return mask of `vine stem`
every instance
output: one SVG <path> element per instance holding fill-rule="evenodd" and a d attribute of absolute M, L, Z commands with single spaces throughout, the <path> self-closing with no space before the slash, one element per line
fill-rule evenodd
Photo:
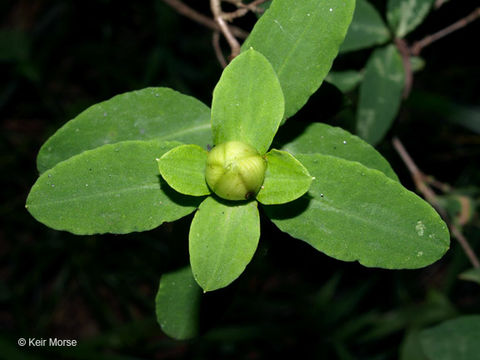
<path fill-rule="evenodd" d="M 215 54 L 222 68 L 225 68 L 227 65 L 227 63 L 222 52 L 220 44 L 220 32 L 218 31 L 214 31 L 213 34 L 212 38 L 212 42 Z"/>
<path fill-rule="evenodd" d="M 221 31 L 219 24 L 210 18 L 198 12 L 185 4 L 179 0 L 162 0 L 167 4 L 177 11 L 177 12 L 206 27 L 215 31 Z M 248 36 L 248 32 L 245 31 L 235 26 L 229 26 L 229 31 L 234 35 L 239 38 L 243 39 Z"/>
<path fill-rule="evenodd" d="M 443 207 L 441 207 L 438 201 L 437 196 L 427 183 L 429 177 L 422 172 L 415 163 L 399 139 L 396 137 L 391 141 L 395 149 L 400 156 L 407 167 L 411 175 L 417 189 L 422 193 L 425 198 L 439 213 L 446 222 L 453 237 L 457 239 L 469 260 L 474 268 L 480 268 L 480 262 L 465 236 L 453 222 L 449 221 L 447 213 Z"/>
<path fill-rule="evenodd" d="M 223 16 L 224 14 L 221 8 L 221 0 L 210 0 L 210 6 L 215 20 L 228 43 L 231 49 L 231 52 L 230 59 L 236 58 L 235 57 L 240 54 L 240 44 L 230 30 Z"/>
<path fill-rule="evenodd" d="M 460 29 L 464 27 L 475 20 L 480 17 L 480 6 L 471 13 L 465 17 L 459 20 L 447 27 L 433 34 L 429 35 L 422 39 L 414 43 L 410 49 L 412 54 L 413 55 L 418 56 L 423 48 L 444 37 L 455 31 Z"/>
<path fill-rule="evenodd" d="M 405 78 L 404 87 L 402 95 L 404 99 L 408 98 L 412 88 L 413 84 L 413 73 L 411 65 L 410 56 L 410 50 L 407 43 L 404 39 L 396 38 L 395 43 L 402 57 L 403 66 L 405 71 Z"/>

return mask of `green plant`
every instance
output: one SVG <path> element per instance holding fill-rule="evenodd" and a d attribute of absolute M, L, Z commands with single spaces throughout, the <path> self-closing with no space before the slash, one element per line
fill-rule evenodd
<path fill-rule="evenodd" d="M 449 248 L 448 228 L 432 207 L 416 195 L 403 187 L 387 161 L 369 144 L 342 129 L 315 123 L 279 150 L 269 148 L 279 127 L 299 110 L 318 88 L 327 74 L 344 38 L 353 14 L 354 1 L 302 1 L 292 9 L 287 0 L 276 0 L 258 22 L 242 48 L 243 52 L 226 67 L 214 91 L 211 110 L 199 101 L 166 88 L 150 88 L 120 95 L 91 107 L 66 124 L 46 142 L 39 152 L 38 167 L 41 174 L 27 198 L 27 208 L 36 219 L 53 228 L 79 234 L 108 233 L 125 233 L 150 230 L 165 222 L 176 220 L 197 210 L 190 227 L 189 244 L 191 268 L 162 276 L 157 297 L 157 313 L 163 329 L 174 337 L 185 338 L 195 334 L 194 325 L 183 326 L 191 317 L 179 319 L 185 312 L 171 310 L 179 307 L 193 309 L 199 297 L 193 278 L 205 292 L 225 287 L 240 275 L 253 257 L 260 237 L 259 205 L 279 229 L 310 244 L 314 248 L 342 261 L 358 261 L 365 266 L 392 269 L 417 268 L 429 265 L 440 258 Z M 216 188 L 218 182 L 205 180 L 208 161 L 208 146 L 223 147 L 232 142 L 240 142 L 254 155 L 253 178 L 235 195 L 231 193 L 232 179 L 220 179 L 227 190 Z M 250 176 L 252 170 L 247 166 L 243 176 Z"/>

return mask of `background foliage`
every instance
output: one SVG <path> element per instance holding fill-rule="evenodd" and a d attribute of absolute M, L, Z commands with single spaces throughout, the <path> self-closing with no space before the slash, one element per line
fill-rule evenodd
<path fill-rule="evenodd" d="M 205 334 L 191 341 L 173 341 L 161 332 L 154 318 L 154 300 L 160 274 L 178 269 L 187 263 L 188 218 L 139 235 L 76 236 L 51 230 L 36 222 L 23 208 L 26 196 L 35 179 L 35 156 L 40 146 L 54 130 L 88 106 L 119 93 L 149 86 L 167 86 L 210 103 L 212 90 L 222 72 L 211 47 L 211 31 L 179 16 L 161 0 L 140 2 L 107 1 L 25 1 L 0 2 L 0 95 L 2 188 L 0 242 L 0 359 L 73 359 L 174 359 L 227 357 L 233 359 L 255 359 L 283 355 L 348 359 L 395 359 L 400 354 L 408 360 L 420 330 L 461 314 L 480 313 L 480 295 L 477 283 L 458 280 L 458 275 L 471 267 L 458 245 L 452 241 L 452 248 L 442 260 L 425 269 L 410 271 L 391 271 L 365 268 L 355 263 L 341 263 L 313 250 L 306 244 L 287 237 L 270 223 L 262 223 L 262 243 L 245 274 L 229 288 L 208 295 L 208 305 L 200 309 L 200 325 Z M 415 75 L 413 92 L 402 107 L 392 129 L 378 145 L 406 186 L 413 189 L 408 173 L 389 143 L 392 135 L 399 136 L 423 171 L 455 187 L 456 191 L 442 199 L 451 212 L 457 215 L 461 198 L 472 202 L 471 218 L 462 229 L 474 248 L 479 249 L 478 195 L 480 146 L 479 127 L 479 55 L 473 51 L 480 27 L 477 22 L 424 49 L 425 68 Z M 323 121 L 356 132 L 350 105 L 358 103 L 356 92 L 345 97 L 330 84 L 324 84 L 297 116 L 307 122 Z M 430 15 L 407 39 L 417 40 L 459 19 L 474 9 L 468 2 L 451 1 Z M 80 346 L 70 351 L 64 348 L 19 348 L 16 343 L 18 337 L 55 337 L 79 339 Z M 363 68 L 372 51 L 368 49 L 343 55 L 334 62 L 335 71 Z M 244 28 L 250 29 L 256 18 L 252 14 L 239 21 Z M 208 3 L 189 1 L 198 10 L 209 15 Z M 387 10 L 384 1 L 371 1 L 383 16 Z M 295 126 L 288 124 L 283 136 L 295 133 Z"/>

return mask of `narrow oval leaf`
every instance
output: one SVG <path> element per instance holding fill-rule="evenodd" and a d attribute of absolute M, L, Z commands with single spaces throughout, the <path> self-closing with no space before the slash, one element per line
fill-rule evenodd
<path fill-rule="evenodd" d="M 389 30 L 383 21 L 380 15 L 373 5 L 372 5 L 366 0 L 356 0 L 356 5 L 354 15 L 346 36 L 345 39 L 340 48 L 340 52 L 347 52 L 366 48 L 385 43 L 390 39 L 390 34 Z"/>
<path fill-rule="evenodd" d="M 446 321 L 438 326 L 425 330 L 420 333 L 420 339 L 424 353 L 429 360 L 480 360 L 480 315 L 469 315 Z"/>
<path fill-rule="evenodd" d="M 320 154 L 297 155 L 296 156 L 315 178 L 307 195 L 287 205 L 265 207 L 267 214 L 279 228 L 294 237 L 305 241 L 317 249 L 334 258 L 345 261 L 357 260 L 365 266 L 392 269 L 423 267 L 435 262 L 449 249 L 449 235 L 447 227 L 432 207 L 416 195 L 378 171 L 367 168 L 359 163 Z"/>
<path fill-rule="evenodd" d="M 256 197 L 259 202 L 266 205 L 280 204 L 292 201 L 298 198 L 307 192 L 313 179 L 304 166 L 288 152 L 273 149 L 266 154 L 267 168 L 263 185 Z"/>
<path fill-rule="evenodd" d="M 260 234 L 260 226 L 258 209 L 255 201 L 246 203 L 232 202 L 226 203 L 220 202 L 212 197 L 208 197 L 200 206 L 192 222 L 189 235 L 189 241 L 190 261 L 195 279 L 205 292 L 215 290 L 227 286 L 239 276 L 251 260 L 257 247 Z"/>
<path fill-rule="evenodd" d="M 195 281 L 190 266 L 187 266 L 176 271 L 164 274 L 161 277 L 157 294 L 155 299 L 157 320 L 164 332 L 171 337 L 180 340 L 189 339 L 194 337 L 198 334 L 199 328 L 200 305 L 201 297 L 201 290 Z"/>
<path fill-rule="evenodd" d="M 402 38 L 417 27 L 429 13 L 435 0 L 388 0 L 387 5 L 387 17 L 389 24 L 397 37 Z"/>
<path fill-rule="evenodd" d="M 349 92 L 355 89 L 360 83 L 363 79 L 363 73 L 360 71 L 350 70 L 346 70 L 348 71 L 330 72 L 325 80 L 339 89 L 343 93 Z"/>
<path fill-rule="evenodd" d="M 295 155 L 298 154 L 312 154 L 317 153 L 325 155 L 329 155 L 344 159 L 358 162 L 367 167 L 378 170 L 394 180 L 399 181 L 397 176 L 386 159 L 369 144 L 358 137 L 340 128 L 320 123 L 312 123 L 306 128 L 302 134 L 298 136 L 291 142 L 286 145 L 282 148 Z"/>
<path fill-rule="evenodd" d="M 401 102 L 405 76 L 401 56 L 394 45 L 388 45 L 390 46 L 374 51 L 367 63 L 364 79 L 360 86 L 359 101 L 357 115 L 357 134 L 373 146 L 381 140 L 389 129 L 398 111 Z"/>
<path fill-rule="evenodd" d="M 291 0 L 275 0 L 262 17 L 258 20 L 249 36 L 242 47 L 244 51 L 252 47 L 263 54 L 269 61 L 276 72 L 281 84 L 285 99 L 285 118 L 291 117 L 306 103 L 308 99 L 320 86 L 323 80 L 328 73 L 342 43 L 352 18 L 355 5 L 355 0 L 310 0 L 296 1 L 293 7 Z"/>
<path fill-rule="evenodd" d="M 476 283 L 480 285 L 480 268 L 473 268 L 463 272 L 458 276 L 460 280 L 461 279 L 467 281 L 471 281 Z"/>
<path fill-rule="evenodd" d="M 126 233 L 153 229 L 164 222 L 178 219 L 192 212 L 199 203 L 198 199 L 181 195 L 174 191 L 160 179 L 155 159 L 180 143 L 174 142 L 161 142 L 155 141 L 127 141 L 107 145 L 84 152 L 58 164 L 53 168 L 42 174 L 32 188 L 27 200 L 27 209 L 37 220 L 54 229 L 67 231 L 81 235 L 100 233 Z"/>
<path fill-rule="evenodd" d="M 281 87 L 274 71 L 266 58 L 255 50 L 251 49 L 236 57 L 225 69 L 219 81 L 214 90 L 212 104 L 212 126 L 214 137 L 214 141 L 216 145 L 229 141 L 240 141 L 255 147 L 263 155 L 267 151 L 280 124 L 284 111 L 284 101 Z"/>
<path fill-rule="evenodd" d="M 167 140 L 173 140 L 197 144 L 204 147 L 212 142 L 211 137 L 210 114 L 209 108 L 198 100 L 167 88 L 147 88 L 118 95 L 106 101 L 91 106 L 58 130 L 41 148 L 37 160 L 38 171 L 43 172 L 59 162 L 84 151 L 108 144 L 128 140 L 146 140 L 150 139 Z"/>
<path fill-rule="evenodd" d="M 181 145 L 167 152 L 159 159 L 157 159 L 160 173 L 166 182 L 175 190 L 183 194 L 195 196 L 201 196 L 211 194 L 205 180 L 205 170 L 208 152 L 202 148 L 196 145 Z"/>

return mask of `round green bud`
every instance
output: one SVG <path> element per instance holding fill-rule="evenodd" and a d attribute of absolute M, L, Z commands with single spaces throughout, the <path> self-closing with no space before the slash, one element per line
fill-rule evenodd
<path fill-rule="evenodd" d="M 245 200 L 255 195 L 260 189 L 263 183 L 267 164 L 264 158 L 260 156 L 256 149 L 251 146 L 241 142 L 235 141 L 230 141 L 216 146 L 210 151 L 207 158 L 206 173 L 206 181 L 211 190 L 220 197 L 227 200 Z"/>

